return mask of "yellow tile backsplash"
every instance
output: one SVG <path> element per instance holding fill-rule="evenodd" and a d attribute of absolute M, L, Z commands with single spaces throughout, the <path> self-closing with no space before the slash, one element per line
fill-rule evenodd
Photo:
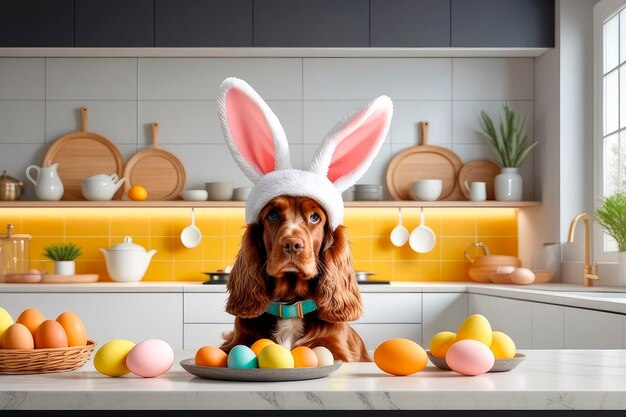
<path fill-rule="evenodd" d="M 0 231 L 9 223 L 14 224 L 15 233 L 27 233 L 33 236 L 31 244 L 31 263 L 34 268 L 43 265 L 51 272 L 52 264 L 43 257 L 43 248 L 52 243 L 63 241 L 75 242 L 83 248 L 84 254 L 77 262 L 77 273 L 99 273 L 102 281 L 109 281 L 104 260 L 98 249 L 120 243 L 125 235 L 133 236 L 133 241 L 147 248 L 157 250 L 144 279 L 148 281 L 200 281 L 204 279 L 203 271 L 212 271 L 232 264 L 239 250 L 242 236 L 245 230 L 244 210 L 240 208 L 212 208 L 196 209 L 196 223 L 203 233 L 203 243 L 195 249 L 187 249 L 181 243 L 179 237 L 181 230 L 190 223 L 190 210 L 181 208 L 135 209 L 131 208 L 93 209 L 32 208 L 28 209 L 0 209 Z M 396 248 L 389 242 L 389 234 L 397 222 L 398 209 L 386 208 L 346 208 L 344 223 L 350 239 L 355 268 L 375 272 L 374 279 L 402 281 L 468 281 L 467 269 L 469 265 L 463 256 L 464 249 L 474 241 L 483 240 L 494 254 L 517 255 L 517 209 L 494 208 L 482 209 L 433 208 L 425 209 L 425 223 L 436 233 L 437 241 L 432 251 L 426 254 L 418 254 L 412 251 L 407 243 L 404 247 Z M 410 231 L 420 224 L 420 210 L 416 208 L 403 209 L 403 224 Z"/>

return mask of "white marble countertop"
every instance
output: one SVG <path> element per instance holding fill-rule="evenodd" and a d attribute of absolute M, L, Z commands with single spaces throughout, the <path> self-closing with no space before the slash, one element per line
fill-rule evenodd
<path fill-rule="evenodd" d="M 372 363 L 358 363 L 344 364 L 338 371 L 326 378 L 307 381 L 259 383 L 216 381 L 199 379 L 185 372 L 178 364 L 179 359 L 193 357 L 194 351 L 177 351 L 175 366 L 167 373 L 155 379 L 144 379 L 130 375 L 120 378 L 109 378 L 96 373 L 90 360 L 82 369 L 69 373 L 18 376 L 0 375 L 0 409 L 238 409 L 261 410 L 298 409 L 373 409 L 384 410 L 407 409 L 534 409 L 557 410 L 584 409 L 626 409 L 626 350 L 528 350 L 526 360 L 511 372 L 492 373 L 474 377 L 463 377 L 451 371 L 442 371 L 429 364 L 425 370 L 408 377 L 393 377 L 382 372 Z"/>
<path fill-rule="evenodd" d="M 463 292 L 553 304 L 626 314 L 626 288 L 602 287 L 595 287 L 587 288 L 580 285 L 564 284 L 538 284 L 525 286 L 511 285 L 485 284 L 469 282 L 403 282 L 399 281 L 384 285 L 359 285 L 361 293 L 426 293 Z M 88 284 L 12 284 L 0 283 L 0 293 L 138 293 L 149 293 L 153 292 L 168 293 L 222 293 L 226 291 L 226 285 L 203 285 L 199 282 L 151 282 L 125 283 L 99 282 Z M 593 295 L 599 292 L 608 292 L 599 297 Z"/>

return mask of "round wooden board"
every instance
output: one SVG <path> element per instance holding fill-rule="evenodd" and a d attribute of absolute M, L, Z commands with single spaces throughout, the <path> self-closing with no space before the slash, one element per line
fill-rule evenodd
<path fill-rule="evenodd" d="M 464 165 L 459 172 L 458 181 L 458 186 L 466 199 L 470 199 L 470 192 L 465 187 L 465 180 L 469 185 L 473 182 L 486 182 L 487 200 L 494 200 L 495 198 L 494 186 L 495 178 L 501 171 L 501 167 L 493 161 L 487 160 L 475 160 Z"/>
<path fill-rule="evenodd" d="M 43 166 L 49 166 L 55 163 L 59 163 L 58 172 L 64 187 L 63 200 L 84 200 L 81 189 L 81 181 L 87 177 L 100 174 L 116 174 L 121 177 L 124 171 L 124 159 L 119 150 L 110 140 L 98 134 L 87 131 L 87 107 L 81 108 L 82 130 L 65 135 L 55 141 L 44 156 Z M 118 200 L 122 193 L 120 189 L 113 198 Z"/>
<path fill-rule="evenodd" d="M 180 193 L 184 190 L 186 183 L 186 173 L 184 167 L 178 158 L 171 153 L 158 148 L 158 124 L 153 122 L 153 144 L 151 148 L 139 152 L 131 157 L 127 163 L 124 172 L 124 177 L 126 177 L 125 190 L 126 191 L 124 198 L 128 198 L 126 193 L 133 185 L 140 185 L 146 188 L 148 192 L 148 200 L 174 200 L 179 199 Z"/>
<path fill-rule="evenodd" d="M 91 283 L 96 282 L 100 279 L 98 274 L 88 274 L 66 275 L 44 274 L 41 283 Z"/>
<path fill-rule="evenodd" d="M 421 122 L 423 144 L 406 149 L 395 156 L 390 163 L 387 171 L 386 182 L 390 195 L 396 200 L 414 200 L 411 191 L 411 184 L 415 181 L 421 179 L 442 179 L 442 192 L 439 200 L 463 200 L 463 195 L 458 187 L 457 179 L 464 162 L 452 151 L 446 148 L 428 145 L 428 122 Z"/>

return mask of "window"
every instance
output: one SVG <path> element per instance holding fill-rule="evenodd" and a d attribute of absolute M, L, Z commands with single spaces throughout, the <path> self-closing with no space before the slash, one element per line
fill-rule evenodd
<path fill-rule="evenodd" d="M 601 0 L 594 8 L 594 102 L 595 113 L 594 117 L 595 163 L 595 192 L 596 200 L 616 192 L 626 192 L 626 0 Z M 610 237 L 598 229 L 595 234 L 595 247 L 604 249 L 598 255 L 601 260 L 612 260 L 602 253 L 617 251 L 617 245 Z"/>

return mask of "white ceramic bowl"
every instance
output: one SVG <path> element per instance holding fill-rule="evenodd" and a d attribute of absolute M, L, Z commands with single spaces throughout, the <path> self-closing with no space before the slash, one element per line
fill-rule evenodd
<path fill-rule="evenodd" d="M 442 180 L 438 179 L 422 179 L 416 181 L 412 183 L 411 188 L 412 194 L 414 198 L 418 201 L 434 201 L 438 200 L 441 194 L 442 190 Z"/>
<path fill-rule="evenodd" d="M 205 183 L 206 190 L 208 194 L 208 200 L 213 201 L 224 201 L 231 200 L 233 196 L 233 182 L 213 182 L 211 183 Z"/>
<path fill-rule="evenodd" d="M 197 189 L 193 189 L 191 190 L 186 190 L 181 193 L 181 196 L 183 200 L 190 201 L 206 201 L 208 197 L 208 192 L 205 190 Z"/>
<path fill-rule="evenodd" d="M 107 201 L 112 200 L 117 191 L 120 187 L 116 187 L 115 183 L 109 179 L 110 180 L 81 180 L 81 190 L 84 198 L 90 201 Z"/>
<path fill-rule="evenodd" d="M 246 201 L 252 189 L 252 187 L 238 187 L 233 190 L 233 194 L 232 199 L 236 201 Z"/>

